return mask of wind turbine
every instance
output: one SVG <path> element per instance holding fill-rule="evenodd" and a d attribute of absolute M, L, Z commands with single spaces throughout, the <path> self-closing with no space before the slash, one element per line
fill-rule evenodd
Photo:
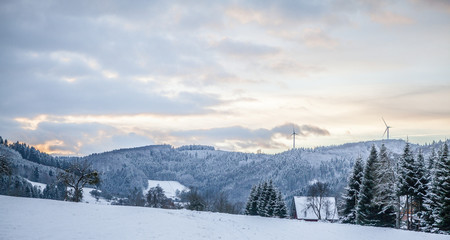
<path fill-rule="evenodd" d="M 293 149 L 295 149 L 295 137 L 297 134 L 295 131 L 294 125 L 293 127 L 293 134 L 292 132 L 293 140 Z"/>
<path fill-rule="evenodd" d="M 389 130 L 391 127 L 390 125 L 389 127 L 382 116 L 382 119 L 386 127 L 385 132 L 384 130 L 383 136 L 383 138 L 386 133 L 387 133 L 387 140 L 389 140 Z"/>

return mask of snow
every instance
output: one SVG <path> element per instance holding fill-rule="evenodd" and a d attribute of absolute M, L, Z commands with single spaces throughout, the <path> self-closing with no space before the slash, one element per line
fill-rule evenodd
<path fill-rule="evenodd" d="M 48 240 L 57 239 L 137 239 L 151 239 L 166 240 L 189 239 L 221 239 L 225 240 L 244 239 L 252 240 L 269 239 L 297 239 L 320 240 L 340 239 L 351 240 L 371 240 L 375 239 L 392 240 L 406 239 L 411 240 L 437 240 L 450 239 L 449 236 L 384 228 L 368 227 L 342 224 L 317 222 L 307 222 L 296 220 L 269 218 L 182 210 L 168 210 L 139 207 L 104 205 L 66 202 L 51 200 L 13 197 L 0 195 L 0 239 L 30 240 L 37 239 L 44 239 Z"/>
<path fill-rule="evenodd" d="M 46 188 L 47 184 L 37 182 L 31 181 L 27 179 L 26 180 L 30 183 L 31 183 L 33 187 L 37 187 L 38 189 L 42 191 Z"/>
<path fill-rule="evenodd" d="M 97 200 L 97 199 L 89 193 L 94 190 L 96 189 L 92 188 L 84 187 L 83 190 L 83 197 L 82 202 L 89 203 L 105 205 L 110 205 L 111 203 L 105 199 L 101 197 Z"/>
<path fill-rule="evenodd" d="M 82 202 L 89 203 L 106 205 L 110 205 L 111 203 L 105 199 L 100 197 L 98 200 L 93 196 L 89 193 L 94 190 L 96 189 L 92 188 L 84 187 L 83 190 L 83 197 Z M 46 188 L 47 184 L 31 181 L 27 179 L 26 179 L 28 182 L 42 191 Z"/>
<path fill-rule="evenodd" d="M 319 220 L 313 209 L 308 201 L 308 197 L 302 196 L 294 196 L 294 201 L 296 209 L 297 217 L 298 219 L 313 220 Z M 335 197 L 322 197 L 322 206 L 320 210 L 320 214 L 322 219 L 331 220 L 338 220 L 337 212 L 335 206 Z M 319 202 L 319 198 L 315 196 L 315 202 Z M 328 206 L 328 216 L 327 213 L 327 204 Z"/>
<path fill-rule="evenodd" d="M 163 189 L 165 194 L 167 198 L 175 199 L 176 197 L 176 193 L 177 191 L 181 192 L 184 190 L 188 191 L 190 189 L 188 188 L 177 181 L 168 181 L 152 180 L 148 180 L 148 186 L 144 191 L 144 196 L 148 192 L 150 188 L 155 187 L 158 185 Z"/>

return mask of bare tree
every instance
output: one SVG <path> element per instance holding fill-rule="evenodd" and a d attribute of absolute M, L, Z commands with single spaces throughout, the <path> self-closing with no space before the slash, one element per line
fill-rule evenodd
<path fill-rule="evenodd" d="M 326 197 L 330 190 L 329 186 L 327 183 L 317 182 L 309 186 L 308 191 L 308 198 L 307 200 L 308 204 L 308 208 L 312 208 L 315 214 L 320 221 L 322 218 L 321 213 L 321 209 L 326 206 L 324 205 L 330 204 L 325 201 L 324 202 L 324 197 Z"/>
<path fill-rule="evenodd" d="M 58 180 L 64 183 L 68 187 L 73 188 L 69 197 L 69 200 L 76 202 L 82 201 L 83 193 L 83 187 L 87 185 L 87 184 L 92 185 L 97 185 L 100 183 L 100 179 L 99 175 L 97 171 L 92 169 L 90 163 L 86 161 L 81 162 L 75 162 L 70 165 L 66 170 L 58 175 Z"/>

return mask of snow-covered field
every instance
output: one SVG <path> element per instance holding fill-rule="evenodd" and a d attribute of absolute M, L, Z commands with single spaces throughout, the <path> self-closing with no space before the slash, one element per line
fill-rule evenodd
<path fill-rule="evenodd" d="M 0 195 L 0 239 L 22 240 L 43 239 L 49 240 L 54 239 L 159 239 L 163 240 L 190 239 L 249 239 L 253 240 L 272 239 L 293 239 L 326 240 L 336 239 L 351 240 L 433 240 L 450 239 L 450 236 L 439 235 L 391 229 L 338 224 L 302 222 L 295 220 L 255 217 L 183 210 L 167 210 L 138 207 L 103 205 L 67 202 L 41 199 L 21 198 Z"/>
<path fill-rule="evenodd" d="M 148 186 L 144 191 L 144 196 L 148 192 L 150 188 L 155 187 L 158 185 L 164 190 L 165 195 L 169 198 L 175 199 L 177 190 L 180 192 L 184 190 L 188 191 L 189 190 L 188 188 L 177 181 L 168 181 L 152 180 L 148 180 Z"/>
<path fill-rule="evenodd" d="M 92 188 L 84 187 L 83 190 L 83 195 L 82 202 L 89 203 L 97 204 L 110 205 L 111 203 L 105 199 L 100 197 L 100 198 L 97 199 L 89 193 L 94 190 L 96 189 Z M 34 186 L 41 190 L 42 191 L 46 188 L 47 184 L 31 181 L 27 179 L 25 179 L 29 182 Z"/>

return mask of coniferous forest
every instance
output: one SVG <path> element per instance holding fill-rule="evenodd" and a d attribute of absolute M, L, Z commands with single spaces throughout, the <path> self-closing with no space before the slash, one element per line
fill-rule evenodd
<path fill-rule="evenodd" d="M 341 210 L 342 222 L 355 224 L 387 227 L 404 228 L 410 230 L 440 233 L 449 233 L 450 219 L 449 209 L 450 203 L 450 161 L 448 155 L 448 144 L 444 143 L 437 149 L 432 149 L 431 153 L 425 157 L 421 149 L 414 154 L 409 143 L 406 143 L 402 155 L 394 159 L 383 143 L 378 152 L 374 145 L 367 160 L 363 166 L 361 158 L 356 161 L 343 196 L 343 205 Z"/>
<path fill-rule="evenodd" d="M 107 199 L 113 204 L 167 208 L 187 208 L 192 210 L 222 212 L 283 218 L 291 215 L 287 206 L 292 205 L 292 196 L 306 196 L 312 183 L 319 180 L 330 187 L 329 196 L 337 197 L 341 221 L 343 223 L 397 228 L 438 233 L 449 233 L 449 175 L 448 142 L 441 142 L 421 146 L 398 140 L 355 143 L 311 149 L 296 149 L 274 155 L 243 153 L 219 151 L 209 146 L 184 146 L 177 149 L 167 145 L 161 145 L 119 150 L 82 157 L 57 157 L 42 153 L 33 147 L 19 142 L 11 143 L 0 137 L 0 163 L 1 169 L 0 194 L 16 196 L 54 199 L 72 201 L 76 198 L 74 192 L 70 192 L 61 177 L 77 163 L 88 163 L 87 168 L 88 172 L 98 176 L 98 180 L 87 182 L 86 186 L 97 189 L 91 193 L 80 193 L 79 199 L 86 194 L 90 194 Z M 164 190 L 158 187 L 143 192 L 149 179 L 158 180 L 174 180 L 190 187 L 191 191 L 179 193 L 177 201 L 185 202 L 180 204 L 164 196 Z M 44 190 L 35 187 L 29 181 L 47 184 Z M 80 176 L 80 172 L 74 171 L 64 176 Z"/>

